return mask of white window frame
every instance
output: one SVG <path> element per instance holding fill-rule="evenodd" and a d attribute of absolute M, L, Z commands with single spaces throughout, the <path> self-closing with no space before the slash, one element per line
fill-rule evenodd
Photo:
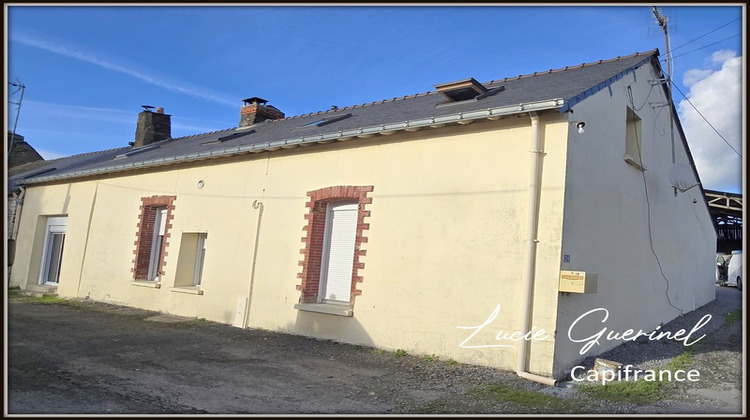
<path fill-rule="evenodd" d="M 64 252 L 64 246 L 67 223 L 67 216 L 61 217 L 48 217 L 45 229 L 45 235 L 42 253 L 42 259 L 39 277 L 38 284 L 55 286 L 59 285 L 59 277 L 62 259 Z M 47 281 L 52 264 L 51 245 L 55 235 L 62 234 L 62 241 L 60 253 L 55 264 L 57 272 L 56 281 L 54 282 Z"/>
<path fill-rule="evenodd" d="M 642 151 L 643 144 L 642 139 L 642 123 L 641 119 L 634 110 L 627 106 L 627 108 L 625 142 L 625 148 L 624 161 L 642 171 L 646 169 L 642 161 L 643 152 Z"/>
<path fill-rule="evenodd" d="M 325 224 L 323 250 L 321 260 L 321 266 L 318 299 L 318 303 L 327 303 L 343 305 L 350 305 L 351 295 L 351 291 L 352 273 L 354 261 L 354 249 L 357 229 L 358 207 L 358 202 L 344 201 L 328 203 L 326 207 L 326 220 Z M 347 236 L 342 240 L 351 241 L 351 254 L 348 249 L 346 254 L 339 257 L 331 255 L 332 236 L 334 229 L 334 211 L 350 211 L 354 212 L 355 219 L 354 224 L 349 231 L 343 234 Z M 348 270 L 344 270 L 346 280 L 347 290 L 345 299 L 328 299 L 329 271 L 332 258 L 345 258 L 350 260 L 344 263 Z"/>
<path fill-rule="evenodd" d="M 147 278 L 150 281 L 159 281 L 159 271 L 161 259 L 161 252 L 163 248 L 164 237 L 166 229 L 167 215 L 168 210 L 167 207 L 157 207 L 156 212 L 151 250 L 149 262 L 149 268 Z"/>
<path fill-rule="evenodd" d="M 193 286 L 199 287 L 201 286 L 205 255 L 205 244 L 207 237 L 207 233 L 198 233 L 197 240 L 195 263 L 194 272 L 193 282 Z"/>

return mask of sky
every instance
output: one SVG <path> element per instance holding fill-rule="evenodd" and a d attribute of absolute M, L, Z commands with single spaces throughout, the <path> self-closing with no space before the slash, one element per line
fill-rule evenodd
<path fill-rule="evenodd" d="M 509 6 L 505 5 L 345 6 L 261 6 L 257 5 L 193 6 L 41 6 L 6 3 L 6 68 L 7 124 L 47 159 L 126 146 L 134 139 L 137 116 L 143 104 L 162 108 L 172 116 L 172 137 L 177 137 L 236 127 L 243 98 L 259 97 L 291 116 L 431 91 L 438 84 L 472 77 L 483 82 L 658 49 L 665 69 L 665 37 L 649 5 L 617 6 Z M 673 97 L 704 188 L 741 193 L 744 66 L 744 8 L 739 4 L 658 7 L 666 18 L 672 52 Z"/>

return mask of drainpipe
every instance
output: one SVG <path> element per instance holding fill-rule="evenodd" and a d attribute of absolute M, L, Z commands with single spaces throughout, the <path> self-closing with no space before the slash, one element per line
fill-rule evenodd
<path fill-rule="evenodd" d="M 531 112 L 532 144 L 532 151 L 529 197 L 529 213 L 527 229 L 528 235 L 525 271 L 524 275 L 522 309 L 522 332 L 530 332 L 532 310 L 536 260 L 539 202 L 541 187 L 541 161 L 544 154 L 539 137 L 539 120 L 536 112 Z M 557 380 L 544 377 L 527 372 L 528 340 L 519 340 L 516 374 L 523 378 L 556 387 Z"/>
<path fill-rule="evenodd" d="M 23 186 L 20 186 L 20 193 L 16 196 L 14 192 L 14 200 L 16 204 L 13 217 L 12 226 L 10 226 L 10 235 L 8 239 L 8 251 L 7 253 L 8 261 L 7 272 L 8 280 L 9 282 L 15 257 L 16 241 L 17 236 L 20 224 L 20 217 L 23 204 L 23 200 L 26 190 Z"/>
<path fill-rule="evenodd" d="M 26 190 L 24 186 L 19 186 L 21 193 L 14 197 L 16 204 L 12 226 L 10 226 L 10 236 L 8 239 L 8 263 L 7 272 L 8 280 L 10 280 L 10 276 L 12 271 L 12 267 L 14 263 L 15 255 L 16 243 L 19 227 L 20 229 L 20 218 L 22 210 L 24 197 Z"/>
<path fill-rule="evenodd" d="M 87 225 L 86 236 L 85 236 L 83 253 L 81 263 L 77 288 L 76 297 L 80 297 L 80 289 L 82 281 L 82 274 L 85 266 L 85 262 L 87 255 L 89 238 L 90 234 L 90 230 L 92 223 L 95 207 L 97 199 L 99 182 L 97 182 L 95 186 L 95 190 L 92 199 Z"/>
<path fill-rule="evenodd" d="M 16 239 L 20 225 L 20 218 L 23 205 L 24 195 L 25 197 L 26 188 L 22 186 L 19 186 L 20 192 L 19 196 L 15 198 L 16 206 L 11 236 L 12 239 Z"/>
<path fill-rule="evenodd" d="M 258 249 L 259 237 L 260 230 L 264 207 L 263 203 L 255 199 L 252 205 L 254 209 L 259 209 L 258 219 L 254 247 L 253 258 L 251 268 L 251 273 L 248 294 L 248 299 L 246 307 L 246 312 L 243 320 L 242 329 L 246 328 L 249 322 L 250 309 L 252 301 L 252 296 Z"/>

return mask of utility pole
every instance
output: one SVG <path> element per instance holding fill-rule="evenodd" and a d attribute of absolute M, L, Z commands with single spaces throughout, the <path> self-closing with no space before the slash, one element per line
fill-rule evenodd
<path fill-rule="evenodd" d="M 14 144 L 16 133 L 17 126 L 24 94 L 25 86 L 17 78 L 15 82 L 9 82 L 9 85 L 19 88 L 14 93 L 21 91 L 19 102 L 15 102 L 9 101 L 9 103 L 17 105 L 17 110 L 13 128 L 10 141 L 8 147 L 8 156 L 10 156 Z"/>
<path fill-rule="evenodd" d="M 668 32 L 667 17 L 662 15 L 656 6 L 652 6 L 652 11 L 660 27 L 663 29 L 665 37 L 665 53 L 667 72 L 666 77 L 667 91 L 667 101 L 669 108 L 670 135 L 671 141 L 671 154 L 672 164 L 674 165 L 676 161 L 675 150 L 673 112 L 674 108 L 672 96 L 672 84 L 671 80 L 672 72 L 672 61 L 669 36 Z M 674 188 L 674 195 L 677 196 L 677 187 Z"/>

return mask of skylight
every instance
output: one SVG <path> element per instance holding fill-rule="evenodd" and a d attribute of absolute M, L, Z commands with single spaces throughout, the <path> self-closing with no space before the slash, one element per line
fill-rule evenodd
<path fill-rule="evenodd" d="M 448 103 L 467 101 L 473 99 L 478 100 L 495 94 L 505 89 L 502 86 L 489 90 L 473 78 L 463 79 L 463 80 L 435 85 L 436 90 L 442 94 L 448 99 Z"/>
<path fill-rule="evenodd" d="M 146 146 L 133 149 L 125 153 L 121 154 L 115 156 L 114 159 L 123 159 L 136 154 L 140 153 L 160 147 L 160 145 L 153 145 L 149 146 Z"/>
<path fill-rule="evenodd" d="M 305 124 L 301 126 L 297 127 L 297 129 L 319 127 L 351 117 L 353 115 L 350 113 L 346 114 L 324 118 Z"/>
<path fill-rule="evenodd" d="M 201 143 L 203 145 L 207 145 L 221 143 L 232 140 L 249 135 L 256 132 L 254 129 L 247 131 L 238 131 L 231 134 Z"/>

